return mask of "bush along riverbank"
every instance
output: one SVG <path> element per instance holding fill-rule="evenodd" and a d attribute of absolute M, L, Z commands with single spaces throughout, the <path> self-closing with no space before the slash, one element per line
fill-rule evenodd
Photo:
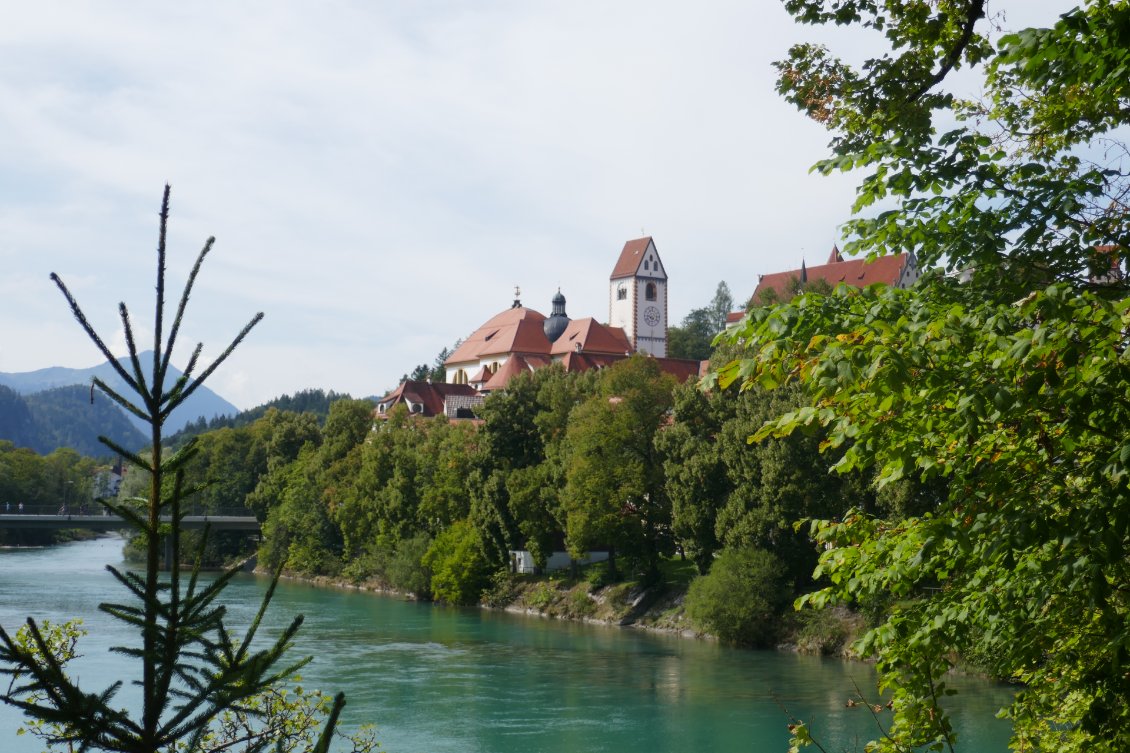
<path fill-rule="evenodd" d="M 690 583 L 683 581 L 668 581 L 646 586 L 638 582 L 623 582 L 604 585 L 586 578 L 552 577 L 518 577 L 503 575 L 496 579 L 496 587 L 484 593 L 483 607 L 555 619 L 574 620 L 670 633 L 687 638 L 714 640 L 754 648 L 771 648 L 813 654 L 858 658 L 849 646 L 865 630 L 865 620 L 859 615 L 846 609 L 795 612 L 787 604 L 782 611 L 757 615 L 743 629 L 756 639 L 734 638 L 696 616 L 692 600 L 688 609 Z M 731 597 L 737 606 L 742 598 L 735 594 Z"/>

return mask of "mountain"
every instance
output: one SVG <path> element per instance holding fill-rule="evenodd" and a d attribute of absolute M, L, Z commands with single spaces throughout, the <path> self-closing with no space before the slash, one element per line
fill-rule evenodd
<path fill-rule="evenodd" d="M 18 447 L 29 447 L 33 448 L 38 445 L 39 435 L 31 412 L 24 399 L 11 388 L 0 385 L 0 440 L 8 440 L 12 442 Z"/>
<path fill-rule="evenodd" d="M 45 455 L 60 447 L 69 447 L 88 457 L 108 456 L 113 452 L 97 440 L 98 435 L 106 436 L 127 449 L 137 451 L 149 444 L 149 438 L 131 423 L 124 412 L 104 395 L 98 394 L 91 401 L 89 387 L 82 385 L 68 385 L 21 396 L 27 406 L 36 431 L 36 442 L 30 446 L 38 453 Z"/>
<path fill-rule="evenodd" d="M 105 363 L 85 369 L 51 367 L 30 372 L 12 373 L 0 372 L 0 383 L 25 396 L 64 386 L 81 385 L 88 391 L 92 377 L 97 376 L 112 388 L 124 395 L 129 395 L 129 389 L 110 363 Z M 189 423 L 202 418 L 208 420 L 218 416 L 233 415 L 239 412 L 235 406 L 205 386 L 201 386 L 185 402 L 169 415 L 165 425 L 165 433 L 174 433 Z M 139 355 L 144 374 L 148 375 L 152 373 L 153 351 L 145 351 Z M 146 425 L 139 419 L 122 411 L 114 405 L 139 431 L 146 431 Z M 167 380 L 170 385 L 183 373 L 170 364 Z M 128 372 L 132 373 L 132 367 L 127 357 L 118 360 Z M 110 401 L 103 395 L 99 395 L 106 402 Z"/>

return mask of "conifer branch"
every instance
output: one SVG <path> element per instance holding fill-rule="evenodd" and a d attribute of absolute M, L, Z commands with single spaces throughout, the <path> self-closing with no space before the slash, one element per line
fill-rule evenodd
<path fill-rule="evenodd" d="M 57 273 L 51 273 L 50 278 L 60 290 L 66 299 L 74 317 L 105 358 L 131 388 L 140 393 L 140 388 L 135 378 L 124 369 L 89 322 L 78 303 Z"/>

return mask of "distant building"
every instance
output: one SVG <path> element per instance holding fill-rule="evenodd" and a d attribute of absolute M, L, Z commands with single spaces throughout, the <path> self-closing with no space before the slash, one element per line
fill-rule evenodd
<path fill-rule="evenodd" d="M 428 381 L 405 380 L 394 390 L 379 400 L 376 409 L 376 414 L 381 417 L 386 416 L 396 405 L 403 405 L 409 414 L 424 417 L 446 416 L 452 418 L 474 418 L 474 408 L 482 403 L 484 397 L 470 386 L 461 384 L 435 383 Z"/>
<path fill-rule="evenodd" d="M 610 277 L 609 321 L 612 326 L 622 328 L 634 350 L 661 358 L 666 357 L 668 316 L 667 295 L 667 275 L 651 236 L 626 242 Z"/>
<path fill-rule="evenodd" d="M 872 261 L 861 258 L 845 260 L 837 247 L 833 246 L 830 256 L 825 264 L 809 267 L 803 262 L 799 269 L 761 275 L 751 300 L 754 305 L 776 302 L 787 302 L 805 287 L 817 283 L 824 283 L 831 289 L 841 283 L 860 288 L 879 283 L 898 288 L 909 288 L 920 276 L 914 254 L 904 253 L 878 258 Z"/>
<path fill-rule="evenodd" d="M 655 356 L 660 369 L 682 381 L 701 373 L 701 361 L 667 358 L 668 277 L 651 236 L 626 242 L 609 277 L 609 324 L 604 324 L 591 317 L 571 320 L 566 311 L 566 300 L 560 289 L 552 299 L 550 317 L 522 305 L 518 288 L 511 306 L 490 318 L 466 337 L 444 361 L 445 383 L 407 381 L 378 401 L 376 415 L 382 417 L 397 404 L 405 404 L 411 414 L 423 416 L 446 415 L 450 418 L 468 418 L 487 393 L 504 388 L 513 377 L 557 363 L 569 373 L 607 367 L 638 352 Z"/>
<path fill-rule="evenodd" d="M 111 499 L 117 497 L 126 471 L 119 456 L 111 468 L 96 473 L 93 480 L 92 495 L 94 499 Z"/>

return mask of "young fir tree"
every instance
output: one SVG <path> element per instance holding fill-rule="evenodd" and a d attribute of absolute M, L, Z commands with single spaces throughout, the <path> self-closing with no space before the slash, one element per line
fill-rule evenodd
<path fill-rule="evenodd" d="M 212 364 L 194 376 L 203 345 L 197 344 L 181 377 L 170 385 L 167 374 L 189 296 L 202 263 L 215 241 L 210 237 L 193 265 L 166 339 L 165 328 L 165 250 L 170 192 L 166 185 L 160 215 L 152 373 L 144 373 L 126 304 L 118 305 L 132 369 L 118 363 L 59 276 L 51 274 L 83 329 L 131 389 L 123 395 L 96 377 L 92 386 L 147 423 L 153 448 L 147 459 L 100 436 L 101 441 L 151 477 L 147 505 L 142 511 L 109 499 L 102 503 L 131 524 L 145 541 L 146 567 L 143 575 L 107 567 L 133 598 L 122 602 L 101 604 L 100 609 L 140 633 L 140 646 L 117 646 L 113 651 L 141 662 L 141 714 L 121 709 L 113 702 L 122 682 L 116 682 L 95 693 L 81 689 L 65 672 L 65 658 L 58 657 L 47 634 L 29 617 L 25 633 L 31 640 L 15 638 L 0 627 L 0 671 L 11 678 L 0 698 L 53 730 L 48 742 L 73 749 L 149 753 L 178 750 L 233 749 L 232 740 L 217 742 L 216 731 L 232 713 L 268 720 L 245 731 L 244 751 L 282 750 L 285 722 L 262 713 L 262 698 L 309 660 L 291 661 L 284 658 L 303 619 L 297 616 L 277 640 L 261 649 L 251 648 L 278 578 L 273 581 L 253 622 L 240 641 L 228 630 L 218 598 L 236 571 L 231 569 L 210 583 L 200 582 L 197 568 L 184 580 L 180 572 L 180 523 L 184 513 L 183 500 L 197 489 L 185 487 L 184 468 L 197 451 L 195 437 L 169 458 L 162 452 L 163 428 L 166 418 L 216 370 L 263 317 L 257 313 Z M 345 700 L 341 693 L 334 700 L 313 751 L 325 753 Z M 169 537 L 172 556 L 168 575 L 161 574 L 162 538 Z"/>

